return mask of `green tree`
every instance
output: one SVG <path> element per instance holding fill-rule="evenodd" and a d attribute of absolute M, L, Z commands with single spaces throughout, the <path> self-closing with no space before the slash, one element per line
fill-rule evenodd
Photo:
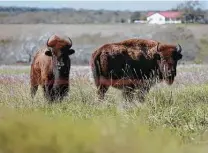
<path fill-rule="evenodd" d="M 134 12 L 131 16 L 131 22 L 136 21 L 134 20 L 139 20 L 141 16 L 141 13 L 138 11 Z"/>
<path fill-rule="evenodd" d="M 198 19 L 204 18 L 204 12 L 202 8 L 203 8 L 203 3 L 198 1 L 186 1 L 182 3 L 181 3 L 174 9 L 173 10 L 181 11 L 183 15 L 183 20 L 186 22 L 191 22 L 195 23 Z"/>

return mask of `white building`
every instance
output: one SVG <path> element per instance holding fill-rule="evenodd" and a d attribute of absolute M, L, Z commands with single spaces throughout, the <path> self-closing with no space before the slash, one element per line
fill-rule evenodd
<path fill-rule="evenodd" d="M 147 23 L 152 24 L 174 24 L 181 23 L 181 14 L 180 12 L 170 11 L 165 11 L 161 12 L 149 12 L 147 15 Z"/>

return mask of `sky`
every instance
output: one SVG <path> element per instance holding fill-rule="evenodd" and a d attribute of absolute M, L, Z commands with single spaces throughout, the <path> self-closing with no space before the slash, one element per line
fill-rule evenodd
<path fill-rule="evenodd" d="M 30 7 L 49 8 L 64 8 L 62 7 L 68 8 L 81 9 L 79 8 L 87 9 L 91 9 L 96 10 L 100 9 L 111 10 L 127 10 L 131 11 L 144 10 L 165 10 L 169 9 L 174 8 L 184 0 L 175 0 L 173 1 L 163 0 L 157 1 L 159 0 L 145 0 L 141 1 L 141 0 L 128 1 L 120 0 L 121 1 L 117 0 L 111 1 L 113 0 L 109 0 L 103 1 L 105 0 L 89 1 L 85 0 L 79 1 L 81 0 L 76 0 L 72 1 L 72 0 L 52 1 L 47 0 L 43 1 L 34 1 L 29 0 L 25 1 L 19 1 L 15 0 L 11 1 L 7 0 L 0 0 L 0 6 L 9 6 L 26 7 Z M 208 9 L 208 1 L 203 0 L 205 1 L 201 1 L 202 6 L 204 9 Z"/>

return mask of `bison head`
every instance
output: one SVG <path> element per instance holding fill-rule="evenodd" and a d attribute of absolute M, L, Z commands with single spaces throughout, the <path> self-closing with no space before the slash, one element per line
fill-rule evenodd
<path fill-rule="evenodd" d="M 72 45 L 72 40 L 68 37 L 62 37 L 55 35 L 54 35 L 49 38 L 48 39 L 46 44 L 49 49 L 45 52 L 45 55 L 50 56 L 54 55 L 58 58 L 60 58 L 62 56 L 66 56 L 71 55 L 75 53 L 75 50 L 70 48 L 73 46 Z"/>
<path fill-rule="evenodd" d="M 52 56 L 54 67 L 53 65 L 53 70 L 55 74 L 55 78 L 57 79 L 64 78 L 68 78 L 70 69 L 71 63 L 69 56 L 75 53 L 75 50 L 70 48 L 72 47 L 72 40 L 68 37 L 62 37 L 55 35 L 53 35 L 48 39 L 47 44 L 48 50 L 45 51 L 45 55 L 50 56 Z"/>
<path fill-rule="evenodd" d="M 162 79 L 166 81 L 167 84 L 171 85 L 174 81 L 174 79 L 176 75 L 176 69 L 178 61 L 178 60 L 182 59 L 182 55 L 181 53 L 182 49 L 180 45 L 178 43 L 177 47 L 176 45 L 172 45 L 160 44 L 158 43 L 157 47 L 157 51 L 155 55 L 159 66 L 159 69 Z"/>

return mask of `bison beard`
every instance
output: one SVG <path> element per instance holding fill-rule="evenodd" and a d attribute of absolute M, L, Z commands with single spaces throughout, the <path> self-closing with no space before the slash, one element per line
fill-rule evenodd
<path fill-rule="evenodd" d="M 59 62 L 57 59 L 53 59 L 53 76 L 54 80 L 53 81 L 52 80 L 53 84 L 52 92 L 49 98 L 53 101 L 54 100 L 62 100 L 65 95 L 66 97 L 69 90 L 69 77 L 70 67 L 71 63 L 69 57 L 66 55 L 60 58 L 62 59 Z"/>
<path fill-rule="evenodd" d="M 176 75 L 177 60 L 181 59 L 182 55 L 177 51 L 175 46 L 171 45 L 161 45 L 160 47 L 158 42 L 138 39 L 132 39 L 117 43 L 107 44 L 101 47 L 92 54 L 91 63 L 91 67 L 95 83 L 97 87 L 97 94 L 99 95 L 99 99 L 104 99 L 105 94 L 110 86 L 122 90 L 123 97 L 130 102 L 133 99 L 135 90 L 139 90 L 137 95 L 140 101 L 144 101 L 145 95 L 155 83 L 164 80 L 169 84 L 172 84 Z M 174 59 L 176 60 L 172 60 L 174 55 L 175 51 L 177 58 Z M 167 71 L 161 70 L 165 67 Z M 181 52 L 181 46 L 180 49 Z"/>

